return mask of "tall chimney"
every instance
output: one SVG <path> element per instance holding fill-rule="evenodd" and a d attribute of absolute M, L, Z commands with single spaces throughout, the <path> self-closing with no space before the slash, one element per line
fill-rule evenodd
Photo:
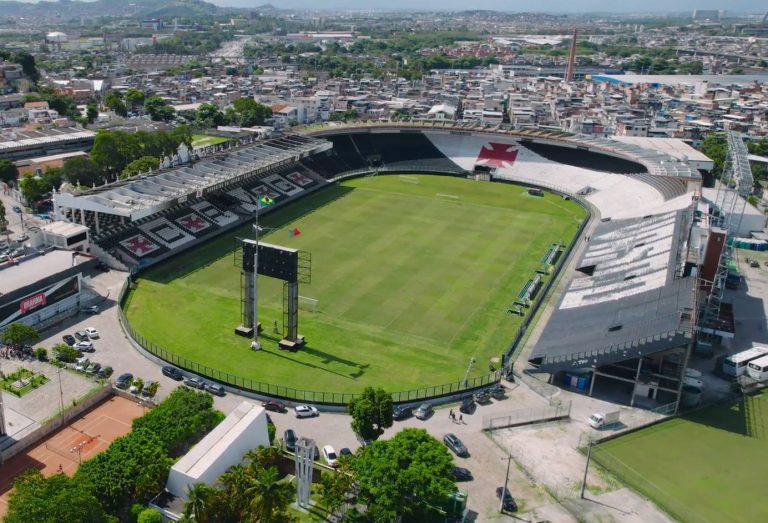
<path fill-rule="evenodd" d="M 577 29 L 578 28 L 574 27 L 573 32 L 567 68 L 566 77 L 566 81 L 570 82 L 573 81 L 574 70 L 576 53 Z"/>

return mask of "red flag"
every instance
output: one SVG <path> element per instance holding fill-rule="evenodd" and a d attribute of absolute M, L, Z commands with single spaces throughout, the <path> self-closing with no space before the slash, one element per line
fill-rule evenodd
<path fill-rule="evenodd" d="M 300 235 L 301 233 L 299 229 L 297 228 L 293 228 L 295 229 L 289 230 L 289 235 L 290 237 L 294 237 Z"/>

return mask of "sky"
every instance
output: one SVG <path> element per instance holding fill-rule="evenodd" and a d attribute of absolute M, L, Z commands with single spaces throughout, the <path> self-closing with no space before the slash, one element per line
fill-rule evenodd
<path fill-rule="evenodd" d="M 520 0 L 509 0 L 502 2 L 498 0 L 475 0 L 471 3 L 464 0 L 421 0 L 417 2 L 410 0 L 273 0 L 271 4 L 280 8 L 312 8 L 316 9 L 331 8 L 367 9 L 450 10 L 487 9 L 519 12 L 679 12 L 697 9 L 724 9 L 731 12 L 758 13 L 768 11 L 768 2 L 761 0 L 623 0 L 614 3 L 604 0 L 543 0 L 534 3 Z M 270 0 L 207 0 L 218 5 L 225 6 L 250 7 L 265 4 Z"/>

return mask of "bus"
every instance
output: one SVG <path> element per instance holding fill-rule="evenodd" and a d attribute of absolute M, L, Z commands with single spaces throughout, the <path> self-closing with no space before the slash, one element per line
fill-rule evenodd
<path fill-rule="evenodd" d="M 768 377 L 768 355 L 766 355 L 753 360 L 749 362 L 747 369 L 747 374 L 752 378 L 757 381 L 765 381 Z"/>
<path fill-rule="evenodd" d="M 759 346 L 756 346 L 752 348 L 732 355 L 726 358 L 723 363 L 722 370 L 724 374 L 737 377 L 742 375 L 746 372 L 749 362 L 768 354 L 768 348 Z"/>

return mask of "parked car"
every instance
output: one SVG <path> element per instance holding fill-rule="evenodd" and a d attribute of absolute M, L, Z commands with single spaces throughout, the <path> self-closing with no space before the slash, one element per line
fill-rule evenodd
<path fill-rule="evenodd" d="M 501 385 L 498 385 L 490 389 L 490 393 L 493 398 L 497 400 L 501 400 L 505 398 L 506 389 Z"/>
<path fill-rule="evenodd" d="M 75 370 L 78 371 L 85 371 L 90 363 L 89 359 L 85 357 L 84 357 L 77 359 L 75 365 Z"/>
<path fill-rule="evenodd" d="M 178 368 L 171 366 L 164 366 L 162 369 L 162 374 L 175 380 L 178 381 L 182 380 L 184 376 Z"/>
<path fill-rule="evenodd" d="M 90 338 L 88 338 L 88 334 L 84 331 L 78 331 L 74 333 L 74 337 L 79 341 L 86 341 Z"/>
<path fill-rule="evenodd" d="M 294 407 L 295 415 L 298 418 L 314 417 L 319 415 L 318 410 L 314 407 L 306 405 L 298 405 Z"/>
<path fill-rule="evenodd" d="M 504 487 L 497 487 L 496 492 L 496 497 L 502 501 L 502 507 L 503 511 L 512 512 L 516 512 L 518 508 L 514 499 L 508 489 Z"/>
<path fill-rule="evenodd" d="M 75 342 L 74 348 L 75 348 L 83 352 L 95 352 L 94 344 L 90 341 L 84 340 L 76 343 Z"/>
<path fill-rule="evenodd" d="M 467 449 L 461 441 L 454 433 L 449 433 L 443 436 L 443 440 L 446 445 L 450 449 L 459 457 L 468 457 L 469 454 Z"/>
<path fill-rule="evenodd" d="M 87 334 L 89 340 L 90 339 L 98 339 L 99 337 L 98 331 L 93 327 L 89 327 L 85 329 L 85 333 Z"/>
<path fill-rule="evenodd" d="M 469 481 L 473 479 L 472 473 L 469 469 L 461 467 L 454 467 L 452 473 L 454 481 Z"/>
<path fill-rule="evenodd" d="M 191 388 L 198 389 L 205 389 L 205 382 L 199 378 L 193 377 L 189 377 L 184 380 L 184 384 Z"/>
<path fill-rule="evenodd" d="M 131 383 L 133 379 L 133 375 L 130 373 L 124 373 L 119 376 L 116 380 L 115 384 L 117 388 L 124 389 L 128 388 Z"/>
<path fill-rule="evenodd" d="M 211 383 L 209 383 L 205 385 L 205 390 L 212 394 L 219 396 L 224 396 L 225 394 L 225 390 L 222 385 Z"/>
<path fill-rule="evenodd" d="M 420 420 L 424 420 L 431 416 L 434 412 L 432 405 L 428 403 L 422 403 L 417 409 L 414 414 L 416 418 Z"/>
<path fill-rule="evenodd" d="M 144 382 L 143 381 L 139 381 L 139 379 L 135 379 L 131 384 L 128 390 L 129 390 L 130 393 L 137 394 L 141 392 L 144 386 Z"/>
<path fill-rule="evenodd" d="M 282 402 L 275 400 L 269 400 L 262 403 L 262 407 L 269 411 L 277 412 L 281 413 L 286 412 L 287 408 Z"/>
<path fill-rule="evenodd" d="M 80 312 L 87 314 L 98 314 L 100 310 L 98 306 L 94 305 L 92 306 L 85 306 L 80 308 Z"/>
<path fill-rule="evenodd" d="M 153 387 L 154 389 L 153 384 L 157 382 L 154 381 L 146 381 L 141 392 L 141 396 L 149 397 L 152 389 Z"/>
<path fill-rule="evenodd" d="M 295 432 L 291 429 L 287 429 L 284 433 L 284 441 L 286 450 L 293 452 L 295 451 L 295 447 L 297 439 Z"/>
<path fill-rule="evenodd" d="M 325 445 L 322 450 L 323 456 L 325 460 L 330 466 L 335 467 L 338 465 L 338 457 L 333 447 L 329 445 Z"/>
<path fill-rule="evenodd" d="M 393 420 L 403 420 L 413 415 L 413 411 L 412 407 L 402 406 L 395 406 L 393 409 Z"/>
<path fill-rule="evenodd" d="M 340 449 L 339 454 L 340 458 L 342 456 L 349 456 L 353 455 L 352 451 L 348 448 L 346 447 L 344 447 Z"/>
<path fill-rule="evenodd" d="M 97 374 L 101 378 L 106 378 L 110 376 L 113 372 L 113 370 L 111 366 L 105 366 L 100 369 Z"/>
<path fill-rule="evenodd" d="M 74 346 L 77 342 L 77 340 L 72 335 L 68 334 L 63 336 L 63 341 L 67 344 L 71 346 Z"/>
<path fill-rule="evenodd" d="M 474 394 L 474 400 L 479 404 L 485 404 L 490 402 L 491 395 L 490 394 L 487 390 L 484 390 Z"/>
<path fill-rule="evenodd" d="M 101 368 L 101 364 L 93 362 L 88 367 L 85 372 L 87 373 L 85 374 L 96 374 Z"/>
<path fill-rule="evenodd" d="M 471 396 L 463 397 L 461 404 L 459 408 L 460 412 L 466 414 L 472 414 L 476 408 L 476 404 Z"/>

